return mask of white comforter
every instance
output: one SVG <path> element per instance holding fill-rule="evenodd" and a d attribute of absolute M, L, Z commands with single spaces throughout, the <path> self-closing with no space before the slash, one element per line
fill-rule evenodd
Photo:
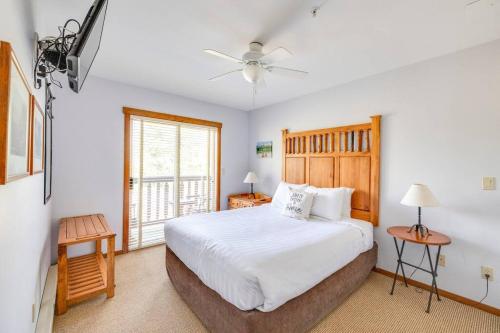
<path fill-rule="evenodd" d="M 241 310 L 257 309 L 261 311 L 271 311 L 308 290 L 353 260 L 361 253 L 370 249 L 373 244 L 373 230 L 371 224 L 363 221 L 351 219 L 335 222 L 314 219 L 306 221 L 286 217 L 270 205 L 257 207 L 188 216 L 170 220 L 165 223 L 165 236 L 167 245 L 187 267 L 191 269 L 205 284 Z"/>

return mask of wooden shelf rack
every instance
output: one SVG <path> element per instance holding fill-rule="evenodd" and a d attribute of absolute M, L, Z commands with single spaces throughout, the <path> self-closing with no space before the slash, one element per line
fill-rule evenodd
<path fill-rule="evenodd" d="M 115 234 L 110 228 L 102 214 L 96 214 L 83 216 L 64 218 L 60 220 L 58 251 L 58 278 L 56 315 L 66 313 L 68 305 L 73 304 L 102 293 L 106 293 L 108 298 L 114 297 L 114 252 Z M 91 254 L 81 256 L 72 258 L 67 258 L 67 247 L 73 245 L 94 240 L 96 244 L 96 252 Z M 105 259 L 100 246 L 103 239 L 107 239 L 107 254 Z"/>

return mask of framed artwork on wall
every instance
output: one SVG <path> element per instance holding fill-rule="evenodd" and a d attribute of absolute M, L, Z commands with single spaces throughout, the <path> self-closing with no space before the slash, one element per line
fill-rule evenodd
<path fill-rule="evenodd" d="M 51 197 L 52 191 L 52 129 L 53 131 L 52 124 L 53 117 L 52 108 L 52 103 L 55 98 L 53 96 L 50 89 L 50 84 L 46 82 L 45 89 L 45 120 L 44 143 L 44 204 L 47 204 Z"/>
<path fill-rule="evenodd" d="M 31 174 L 35 174 L 43 172 L 44 168 L 44 145 L 45 137 L 44 139 L 45 125 L 45 113 L 40 105 L 32 95 L 32 102 L 31 125 L 31 149 L 30 170 Z"/>
<path fill-rule="evenodd" d="M 256 143 L 256 153 L 258 157 L 263 158 L 272 158 L 272 141 L 261 141 Z"/>
<path fill-rule="evenodd" d="M 30 88 L 12 49 L 10 44 L 0 40 L 0 185 L 30 175 L 30 123 L 31 109 L 32 105 Z"/>

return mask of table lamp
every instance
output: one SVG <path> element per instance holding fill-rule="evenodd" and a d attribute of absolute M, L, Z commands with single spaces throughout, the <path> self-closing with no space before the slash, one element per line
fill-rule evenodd
<path fill-rule="evenodd" d="M 401 201 L 402 205 L 418 207 L 418 223 L 411 226 L 412 227 L 408 230 L 409 234 L 414 229 L 423 236 L 427 235 L 429 231 L 428 228 L 421 224 L 421 207 L 432 207 L 439 206 L 439 203 L 430 190 L 426 185 L 420 184 L 412 184 L 406 194 Z"/>
<path fill-rule="evenodd" d="M 257 176 L 254 172 L 250 171 L 246 176 L 243 182 L 246 183 L 250 183 L 251 185 L 251 195 L 254 196 L 253 188 L 253 184 L 258 182 L 258 180 Z"/>

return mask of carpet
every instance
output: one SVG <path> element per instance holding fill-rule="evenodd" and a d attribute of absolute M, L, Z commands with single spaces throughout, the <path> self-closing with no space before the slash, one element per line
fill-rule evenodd
<path fill-rule="evenodd" d="M 123 254 L 116 257 L 116 281 L 115 296 L 109 300 L 103 295 L 70 307 L 67 313 L 55 318 L 55 332 L 89 332 L 93 333 L 134 332 L 206 332 L 202 324 L 177 294 L 169 280 L 164 265 L 164 245 Z M 433 300 L 430 315 L 425 312 L 429 294 L 413 287 L 405 288 L 398 284 L 393 296 L 388 295 L 392 280 L 386 276 L 373 272 L 361 288 L 357 291 L 313 329 L 311 333 L 358 333 L 363 332 L 376 333 L 425 332 L 448 333 L 469 332 L 500 333 L 500 317 L 445 298 L 440 302 Z"/>

